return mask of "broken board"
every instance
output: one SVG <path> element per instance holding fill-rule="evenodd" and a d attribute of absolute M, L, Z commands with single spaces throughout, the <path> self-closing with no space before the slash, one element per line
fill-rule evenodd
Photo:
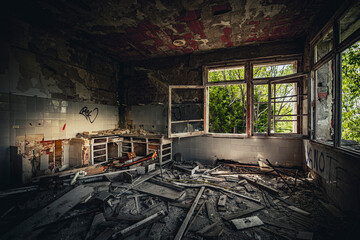
<path fill-rule="evenodd" d="M 133 189 L 138 191 L 143 192 L 148 194 L 157 196 L 165 198 L 173 201 L 181 197 L 184 192 L 182 191 L 180 192 L 176 190 L 167 187 L 161 186 L 153 183 L 147 182 L 145 182 L 133 188 Z"/>
<path fill-rule="evenodd" d="M 259 217 L 255 216 L 251 217 L 238 219 L 234 219 L 230 221 L 233 223 L 237 230 L 241 230 L 249 228 L 263 225 L 263 223 Z"/>
<path fill-rule="evenodd" d="M 67 212 L 77 205 L 84 198 L 89 196 L 93 192 L 93 188 L 81 185 L 80 185 L 53 202 L 49 205 L 33 215 L 26 220 L 19 224 L 8 233 L 3 236 L 3 239 L 34 239 L 46 228 L 42 228 L 38 230 L 34 231 L 34 229 L 44 225 L 46 225 L 56 221 Z"/>

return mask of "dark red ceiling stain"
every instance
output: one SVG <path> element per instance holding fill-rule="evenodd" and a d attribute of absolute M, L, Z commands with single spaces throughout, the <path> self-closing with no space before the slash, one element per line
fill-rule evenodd
<path fill-rule="evenodd" d="M 218 15 L 231 11 L 232 9 L 229 3 L 225 3 L 227 4 L 224 4 L 212 6 L 212 11 L 213 15 Z"/>
<path fill-rule="evenodd" d="M 175 24 L 172 26 L 176 29 L 178 33 L 182 33 L 185 32 L 185 25 L 183 24 Z"/>
<path fill-rule="evenodd" d="M 204 27 L 202 23 L 198 20 L 193 20 L 195 21 L 187 22 L 187 24 L 188 28 L 195 34 L 199 34 L 201 38 L 206 38 L 206 36 L 204 32 Z"/>
<path fill-rule="evenodd" d="M 230 28 L 225 28 L 223 29 L 224 35 L 221 36 L 221 41 L 225 43 L 226 41 L 226 47 L 232 47 L 233 45 L 232 40 L 231 42 L 231 37 L 232 29 Z"/>
<path fill-rule="evenodd" d="M 201 17 L 201 13 L 200 10 L 196 10 L 194 11 L 187 11 L 186 10 L 185 15 L 175 17 L 175 20 L 178 22 L 188 22 L 196 20 L 200 18 Z"/>

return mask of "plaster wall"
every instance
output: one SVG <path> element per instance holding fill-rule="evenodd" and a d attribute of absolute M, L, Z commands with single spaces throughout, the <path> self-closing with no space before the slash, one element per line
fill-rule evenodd
<path fill-rule="evenodd" d="M 339 149 L 336 149 L 330 146 L 307 140 L 304 140 L 304 152 L 307 166 L 321 176 L 324 183 L 324 187 L 328 195 L 342 210 L 349 211 L 354 211 L 360 214 L 360 177 L 359 173 L 360 169 L 360 157 Z"/>
<path fill-rule="evenodd" d="M 200 136 L 198 137 L 193 137 L 177 139 L 173 141 L 173 153 L 181 153 L 184 160 L 186 161 L 193 160 L 208 164 L 213 164 L 218 159 L 226 159 L 248 164 L 258 164 L 258 159 L 260 158 L 269 160 L 273 164 L 277 166 L 292 167 L 300 167 L 303 165 L 302 146 L 302 140 L 298 139 L 265 138 L 225 138 L 206 136 Z"/>

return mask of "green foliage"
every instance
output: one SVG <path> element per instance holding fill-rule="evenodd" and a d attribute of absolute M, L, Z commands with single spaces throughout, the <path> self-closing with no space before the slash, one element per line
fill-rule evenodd
<path fill-rule="evenodd" d="M 239 80 L 243 80 L 244 78 L 244 73 L 245 75 L 244 69 L 242 66 L 241 68 L 224 70 L 222 71 L 213 71 L 209 72 L 209 82 L 219 82 L 224 81 Z"/>
<path fill-rule="evenodd" d="M 246 132 L 246 87 L 245 83 L 240 85 L 228 86 L 218 86 L 209 88 L 209 124 L 210 132 L 223 133 L 242 133 Z"/>
<path fill-rule="evenodd" d="M 354 140 L 360 144 L 360 41 L 359 41 L 342 53 L 342 59 L 342 139 L 349 140 Z"/>
<path fill-rule="evenodd" d="M 210 132 L 223 133 L 246 133 L 246 84 L 240 84 L 242 85 L 223 86 L 209 87 L 209 124 Z M 268 96 L 269 98 L 268 84 L 264 85 L 254 85 L 254 103 L 253 107 L 254 111 L 254 131 L 260 133 L 266 133 L 268 125 Z M 270 66 L 254 67 L 254 76 L 259 78 L 289 75 L 293 73 L 293 64 L 288 64 L 284 65 Z M 209 82 L 217 82 L 244 79 L 244 68 L 220 71 L 213 71 L 209 72 Z M 272 103 L 271 114 L 280 115 L 290 115 L 294 113 L 293 103 L 286 102 L 276 103 Z M 271 96 L 282 97 L 295 94 L 296 89 L 295 84 L 276 84 L 276 91 L 272 92 Z M 293 122 L 288 121 L 286 122 L 276 122 L 276 126 L 271 128 L 277 133 L 288 132 L 293 132 Z M 285 116 L 276 117 L 277 120 L 293 120 L 293 117 Z M 296 99 L 295 97 L 287 97 L 276 101 L 290 101 Z M 273 90 L 275 85 L 273 83 L 272 88 Z"/>

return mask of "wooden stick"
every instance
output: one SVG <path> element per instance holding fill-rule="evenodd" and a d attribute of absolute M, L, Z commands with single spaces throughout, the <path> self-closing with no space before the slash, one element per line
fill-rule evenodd
<path fill-rule="evenodd" d="M 177 233 L 174 239 L 176 240 L 180 240 L 182 237 L 190 219 L 193 213 L 198 202 L 204 191 L 205 187 L 203 185 L 199 191 L 188 213 L 180 228 Z"/>

